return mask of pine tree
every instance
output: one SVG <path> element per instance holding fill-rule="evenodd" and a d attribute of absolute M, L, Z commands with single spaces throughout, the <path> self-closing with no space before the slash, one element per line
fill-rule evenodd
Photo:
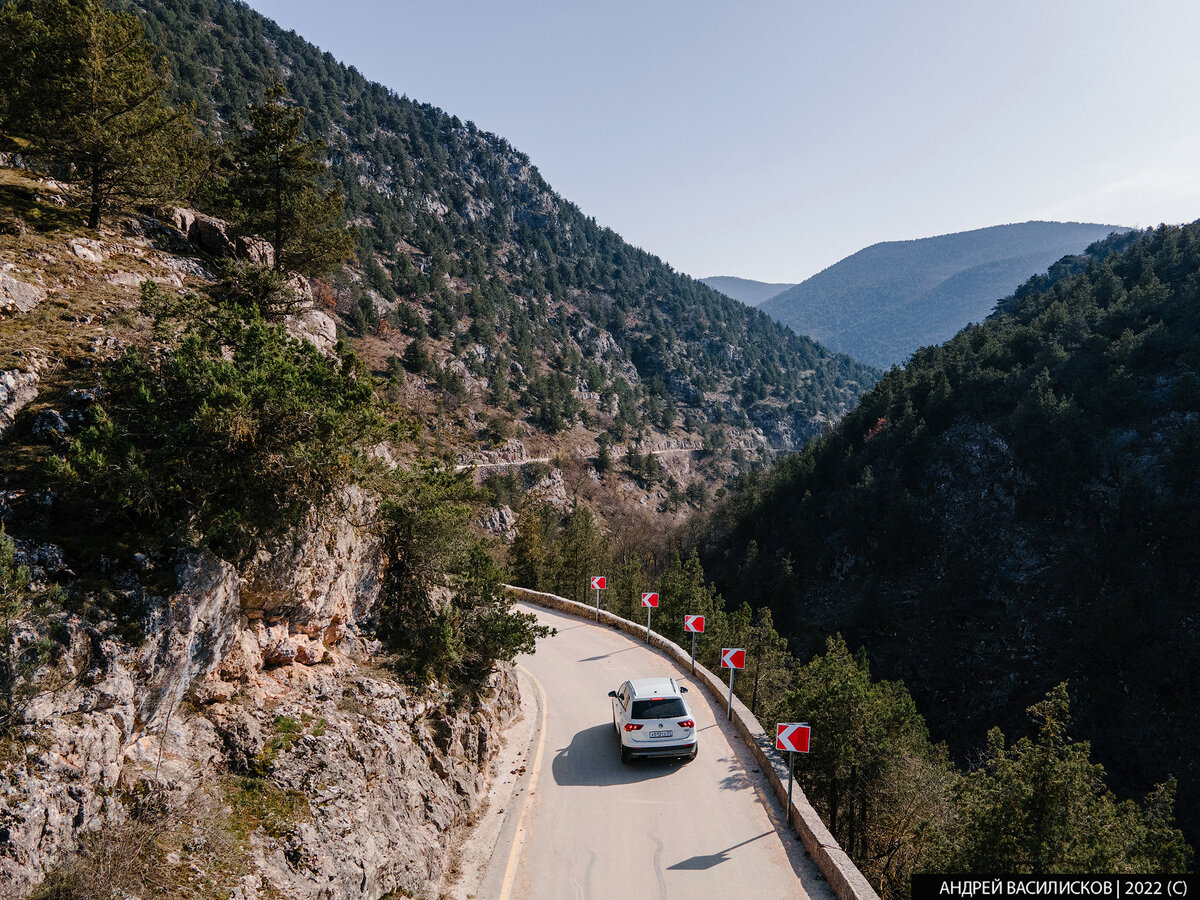
<path fill-rule="evenodd" d="M 557 565 L 556 536 L 546 514 L 553 509 L 528 497 L 518 512 L 516 535 L 510 549 L 510 576 L 516 585 L 536 590 L 547 590 L 553 572 Z"/>
<path fill-rule="evenodd" d="M 931 870 L 969 873 L 1000 872 L 1020 874 L 1107 873 L 1177 873 L 1187 871 L 1192 852 L 1173 823 L 1173 782 L 1157 786 L 1142 806 L 1130 801 L 1118 802 L 1104 783 L 1104 768 L 1090 760 L 1090 744 L 1069 739 L 1070 716 L 1066 683 L 1059 685 L 1028 711 L 1036 724 L 1036 734 L 1009 745 L 998 728 L 989 732 L 987 756 L 982 766 L 963 779 L 958 794 L 956 827 L 947 834 L 947 844 L 929 855 L 925 866 Z"/>
<path fill-rule="evenodd" d="M 105 212 L 138 203 L 165 199 L 179 192 L 195 129 L 188 109 L 168 105 L 163 98 L 168 83 L 166 61 L 154 59 L 140 22 L 130 14 L 113 12 L 94 0 L 19 0 L 0 7 L 0 131 L 15 139 L 28 162 L 66 185 L 74 199 L 87 210 L 89 228 L 98 228 Z"/>
<path fill-rule="evenodd" d="M 575 504 L 567 515 L 562 527 L 559 544 L 558 570 L 555 576 L 555 591 L 565 597 L 580 602 L 586 602 L 588 598 L 589 575 L 594 574 L 607 567 L 607 555 L 604 551 L 601 535 L 590 510 L 585 506 Z"/>
<path fill-rule="evenodd" d="M 321 189 L 327 173 L 325 143 L 301 138 L 306 111 L 287 102 L 285 88 L 277 82 L 249 112 L 249 127 L 233 141 L 230 193 L 237 203 L 231 212 L 238 232 L 246 236 L 260 236 L 271 244 L 274 269 L 314 276 L 325 274 L 353 254 L 354 234 L 341 226 L 344 204 L 340 186 Z"/>
<path fill-rule="evenodd" d="M 909 874 L 934 824 L 944 818 L 952 771 L 943 749 L 931 746 L 926 725 L 902 683 L 872 681 L 864 653 L 852 654 L 840 635 L 827 640 L 826 653 L 813 659 L 796 673 L 794 688 L 782 705 L 778 716 L 784 721 L 810 722 L 814 738 L 809 752 L 796 761 L 797 779 L 837 840 L 885 898 L 907 894 Z"/>

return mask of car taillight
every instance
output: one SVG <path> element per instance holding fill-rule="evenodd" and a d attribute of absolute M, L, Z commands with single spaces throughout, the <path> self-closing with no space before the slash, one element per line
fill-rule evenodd
<path fill-rule="evenodd" d="M 689 719 L 678 722 L 679 726 L 686 728 L 693 728 L 695 724 L 693 720 Z"/>
<path fill-rule="evenodd" d="M 642 729 L 643 725 L 635 723 L 627 723 L 624 727 L 624 731 L 634 731 Z"/>

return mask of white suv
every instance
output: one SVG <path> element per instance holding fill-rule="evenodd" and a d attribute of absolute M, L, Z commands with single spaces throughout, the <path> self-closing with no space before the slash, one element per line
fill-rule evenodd
<path fill-rule="evenodd" d="M 675 679 L 660 677 L 628 680 L 608 695 L 612 700 L 613 722 L 620 741 L 622 762 L 627 762 L 638 756 L 652 757 L 681 756 L 694 760 L 698 749 L 695 722 L 682 695 L 687 692 L 687 688 L 676 683 Z"/>

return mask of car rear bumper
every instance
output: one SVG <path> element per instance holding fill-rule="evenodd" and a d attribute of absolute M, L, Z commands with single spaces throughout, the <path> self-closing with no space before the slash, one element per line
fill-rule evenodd
<path fill-rule="evenodd" d="M 624 750 L 629 757 L 661 757 L 691 755 L 697 747 L 697 742 L 693 741 L 685 744 L 661 745 L 625 745 Z"/>

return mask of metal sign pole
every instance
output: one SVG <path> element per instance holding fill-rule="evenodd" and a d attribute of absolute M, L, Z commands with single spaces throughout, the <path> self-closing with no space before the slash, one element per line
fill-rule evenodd
<path fill-rule="evenodd" d="M 733 686 L 734 674 L 735 670 L 731 665 L 730 670 L 729 692 L 727 717 L 730 721 L 732 718 L 732 708 Z"/>
<path fill-rule="evenodd" d="M 653 607 L 648 605 L 647 608 L 646 641 L 648 644 L 650 641 L 650 635 L 651 615 Z"/>
<path fill-rule="evenodd" d="M 600 608 L 600 590 L 598 586 L 596 589 L 596 622 L 598 623 L 600 620 L 599 614 Z"/>
<path fill-rule="evenodd" d="M 789 751 L 788 763 L 789 773 L 787 795 L 787 821 L 790 828 L 792 824 L 792 791 L 795 751 Z"/>
<path fill-rule="evenodd" d="M 695 675 L 695 659 L 696 637 L 696 632 L 693 630 L 692 635 L 691 664 L 691 674 Z"/>

